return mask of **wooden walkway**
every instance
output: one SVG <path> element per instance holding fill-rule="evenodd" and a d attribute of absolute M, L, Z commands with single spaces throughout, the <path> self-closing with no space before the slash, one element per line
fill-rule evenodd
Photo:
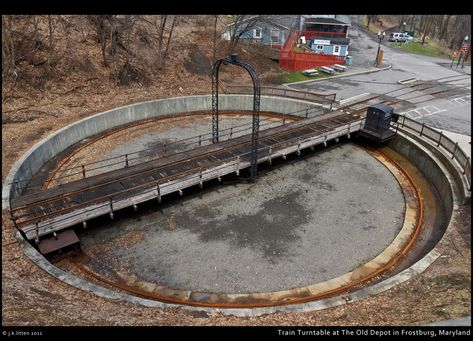
<path fill-rule="evenodd" d="M 160 201 L 162 196 L 174 192 L 182 193 L 185 188 L 197 185 L 202 186 L 205 181 L 218 178 L 234 172 L 239 175 L 240 170 L 250 166 L 251 134 L 200 147 L 136 165 L 93 176 L 13 198 L 11 202 L 11 212 L 17 227 L 23 231 L 28 240 L 38 240 L 43 236 L 62 230 L 96 217 L 109 214 L 113 218 L 114 211 L 153 199 Z M 274 158 L 284 156 L 301 150 L 361 130 L 364 117 L 356 113 L 347 114 L 338 110 L 315 117 L 297 121 L 259 132 L 258 144 L 258 162 L 270 162 Z"/>

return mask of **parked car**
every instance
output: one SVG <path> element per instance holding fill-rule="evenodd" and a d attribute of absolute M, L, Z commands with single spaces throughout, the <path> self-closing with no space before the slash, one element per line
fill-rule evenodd
<path fill-rule="evenodd" d="M 408 35 L 404 33 L 395 32 L 390 34 L 389 41 L 396 42 L 406 42 L 408 39 Z"/>

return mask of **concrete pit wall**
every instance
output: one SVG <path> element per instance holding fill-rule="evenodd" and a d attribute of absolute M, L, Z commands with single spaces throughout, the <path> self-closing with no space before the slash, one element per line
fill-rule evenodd
<path fill-rule="evenodd" d="M 107 129 L 116 127 L 136 121 L 170 114 L 211 110 L 212 104 L 212 96 L 207 94 L 202 96 L 193 96 L 164 99 L 139 103 L 117 108 L 91 116 L 70 125 L 50 135 L 35 145 L 16 162 L 6 178 L 2 191 L 2 208 L 9 207 L 9 196 L 15 197 L 15 180 L 23 184 L 31 179 L 34 174 L 49 160 L 72 145 L 84 139 L 95 135 Z M 311 102 L 272 96 L 261 96 L 260 110 L 266 112 L 274 112 L 284 114 L 289 114 L 309 108 L 321 108 L 321 105 Z M 253 111 L 253 95 L 219 95 L 219 110 Z"/>
<path fill-rule="evenodd" d="M 169 307 L 179 307 L 192 311 L 204 311 L 209 313 L 220 312 L 225 315 L 248 316 L 257 316 L 279 312 L 289 313 L 311 311 L 347 304 L 346 294 L 330 298 L 299 304 L 284 306 L 257 308 L 252 309 L 248 308 L 219 309 L 203 307 L 181 306 L 143 298 L 124 293 L 119 293 L 79 278 L 56 267 L 44 258 L 37 250 L 21 237 L 18 232 L 17 237 L 26 255 L 41 268 L 55 277 L 77 288 L 88 291 L 105 298 L 115 300 L 121 300 L 145 306 L 162 308 Z M 410 160 L 437 189 L 443 202 L 448 219 L 446 230 L 450 230 L 454 227 L 452 222 L 457 218 L 459 213 L 457 209 L 459 194 L 454 184 L 454 179 L 447 169 L 433 153 L 423 146 L 419 145 L 417 141 L 403 134 L 399 133 L 394 139 L 389 142 L 389 147 Z M 350 293 L 350 302 L 354 302 L 377 294 L 385 291 L 418 275 L 427 269 L 441 254 L 437 246 L 416 263 L 392 277 L 378 283 Z"/>
<path fill-rule="evenodd" d="M 63 150 L 83 139 L 99 133 L 103 130 L 118 126 L 138 120 L 166 114 L 207 110 L 211 107 L 211 96 L 195 96 L 160 100 L 136 104 L 115 109 L 92 116 L 70 125 L 51 135 L 34 146 L 13 166 L 5 182 L 2 197 L 4 207 L 8 207 L 8 198 L 13 189 L 10 185 L 15 179 L 31 177 L 43 164 Z M 452 222 L 458 214 L 456 207 L 459 202 L 459 193 L 455 186 L 455 179 L 447 170 L 451 167 L 446 166 L 429 150 L 410 137 L 400 133 L 388 145 L 411 161 L 437 189 L 443 202 L 448 223 L 447 231 L 452 227 Z M 56 267 L 50 263 L 32 246 L 17 234 L 19 240 L 26 255 L 41 268 L 55 277 L 73 286 L 93 293 L 99 296 L 115 300 L 122 300 L 151 307 L 169 307 L 174 305 L 142 298 L 123 293 L 118 293 L 79 278 Z M 441 255 L 436 247 L 415 264 L 396 275 L 372 286 L 350 293 L 351 301 L 356 301 L 380 293 L 421 273 Z M 348 303 L 343 295 L 327 299 L 301 304 L 268 308 L 246 309 L 218 309 L 224 314 L 244 316 L 256 316 L 280 311 L 285 312 L 295 312 L 317 310 Z M 261 100 L 261 110 L 283 113 L 289 113 L 309 107 L 317 107 L 316 103 L 265 96 Z M 251 110 L 253 105 L 252 96 L 246 95 L 227 95 L 221 97 L 219 102 L 221 110 Z M 192 307 L 185 306 L 184 309 L 190 310 L 214 312 L 214 308 Z"/>
<path fill-rule="evenodd" d="M 454 208 L 454 203 L 458 203 L 460 197 L 455 187 L 456 183 L 455 179 L 448 170 L 450 167 L 446 166 L 438 160 L 437 162 L 435 161 L 436 157 L 433 153 L 410 137 L 399 132 L 388 144 L 388 146 L 400 154 L 411 162 L 415 166 L 419 169 L 427 180 L 432 183 L 438 192 L 445 210 L 448 223 L 451 219 Z M 456 190 L 455 197 L 454 196 L 454 190 Z"/>

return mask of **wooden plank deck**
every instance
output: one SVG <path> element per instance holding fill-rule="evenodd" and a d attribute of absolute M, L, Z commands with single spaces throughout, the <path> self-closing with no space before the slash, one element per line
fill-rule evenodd
<path fill-rule="evenodd" d="M 229 174 L 250 166 L 251 134 L 213 144 L 204 146 L 169 156 L 60 185 L 34 193 L 17 197 L 11 200 L 12 210 L 17 224 L 30 240 L 61 230 L 104 214 L 110 214 L 119 209 L 152 199 L 196 185 L 201 185 L 206 181 Z M 352 115 L 335 111 L 315 117 L 293 122 L 260 132 L 258 142 L 258 162 L 300 151 L 299 150 L 360 130 L 363 118 L 359 115 Z"/>

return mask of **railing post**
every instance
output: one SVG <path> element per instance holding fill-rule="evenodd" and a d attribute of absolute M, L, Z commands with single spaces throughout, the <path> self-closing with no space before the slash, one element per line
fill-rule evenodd
<path fill-rule="evenodd" d="M 126 167 L 130 167 L 129 166 L 128 154 L 125 154 L 125 157 L 126 161 L 125 159 L 126 165 Z"/>
<path fill-rule="evenodd" d="M 423 132 L 425 125 L 425 123 L 422 123 L 422 127 L 420 132 L 420 136 L 424 135 L 423 134 Z"/>
<path fill-rule="evenodd" d="M 167 143 L 165 143 L 163 144 L 164 152 L 165 157 L 167 154 Z"/>
<path fill-rule="evenodd" d="M 399 124 L 399 120 L 395 123 L 397 123 L 396 128 L 396 135 L 398 132 Z"/>
<path fill-rule="evenodd" d="M 466 168 L 469 163 L 470 159 L 470 157 L 467 157 L 465 164 L 463 167 L 462 174 L 465 174 L 466 172 Z M 471 187 L 471 184 L 470 185 Z"/>
<path fill-rule="evenodd" d="M 83 164 L 82 166 L 82 170 L 83 178 L 87 177 L 86 176 L 85 170 L 85 166 Z"/>
<path fill-rule="evenodd" d="M 454 147 L 454 149 L 452 153 L 452 159 L 454 159 L 456 150 L 457 150 L 458 146 L 458 142 L 457 141 Z"/>
<path fill-rule="evenodd" d="M 239 176 L 240 172 L 240 157 L 238 154 L 237 159 L 237 168 L 236 175 Z"/>
<path fill-rule="evenodd" d="M 199 146 L 201 146 L 201 140 L 202 136 L 200 134 L 199 136 Z"/>
<path fill-rule="evenodd" d="M 403 126 L 405 126 L 405 120 L 406 116 L 404 114 L 403 117 L 403 124 L 402 122 Z"/>
<path fill-rule="evenodd" d="M 157 183 L 157 195 L 158 203 L 161 203 L 161 195 L 159 183 Z"/>
<path fill-rule="evenodd" d="M 231 127 L 230 130 L 230 140 L 232 137 L 233 127 Z"/>
<path fill-rule="evenodd" d="M 202 174 L 202 168 L 199 168 L 199 186 L 202 190 L 203 187 Z"/>
<path fill-rule="evenodd" d="M 35 240 L 36 244 L 39 244 L 39 224 L 40 223 L 36 222 L 36 235 Z"/>
<path fill-rule="evenodd" d="M 18 180 L 15 180 L 15 190 L 18 197 L 20 195 L 20 191 L 19 184 Z"/>
<path fill-rule="evenodd" d="M 111 219 L 114 219 L 113 206 L 113 204 L 112 197 L 109 198 L 110 211 L 109 215 Z"/>
<path fill-rule="evenodd" d="M 437 147 L 439 147 L 441 143 L 442 135 L 443 137 L 443 133 L 441 130 L 439 137 L 438 144 L 437 142 Z"/>
<path fill-rule="evenodd" d="M 309 108 L 306 108 L 306 113 L 305 117 L 307 120 L 308 116 L 308 112 Z"/>

